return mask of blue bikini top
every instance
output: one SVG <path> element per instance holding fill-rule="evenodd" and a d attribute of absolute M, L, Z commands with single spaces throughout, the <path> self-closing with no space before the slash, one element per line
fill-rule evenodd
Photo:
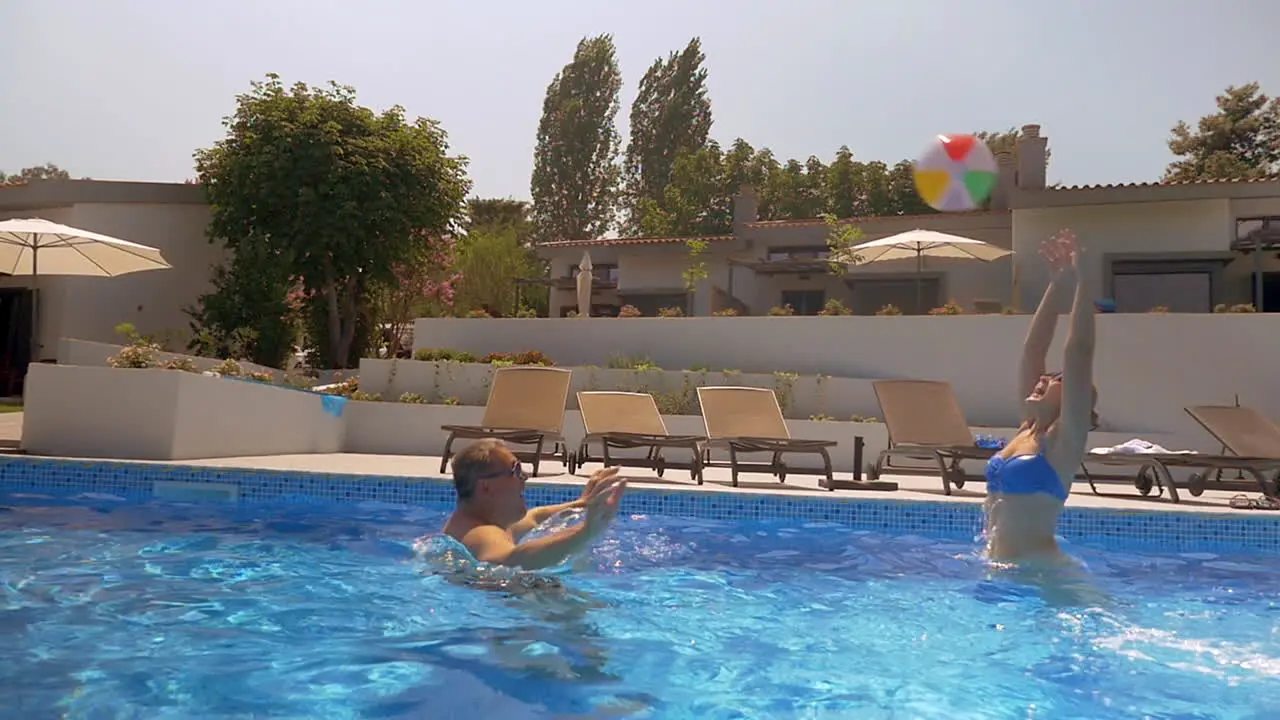
<path fill-rule="evenodd" d="M 1068 491 L 1043 453 L 1039 453 L 1032 455 L 1019 455 L 1008 457 L 993 456 L 987 463 L 985 471 L 988 494 L 1019 495 L 1027 495 L 1043 493 L 1065 502 L 1068 496 Z"/>

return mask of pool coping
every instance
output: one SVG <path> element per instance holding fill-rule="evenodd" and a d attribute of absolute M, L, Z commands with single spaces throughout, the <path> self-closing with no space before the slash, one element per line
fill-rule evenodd
<path fill-rule="evenodd" d="M 233 500 L 242 503 L 356 504 L 374 502 L 410 505 L 453 505 L 452 481 L 439 475 L 400 475 L 209 465 L 179 462 L 62 458 L 16 455 L 0 457 L 0 486 L 33 493 L 88 494 L 145 500 L 156 497 L 157 481 L 173 486 L 234 486 Z M 665 515 L 698 519 L 737 520 L 784 520 L 831 522 L 867 530 L 900 533 L 929 533 L 974 537 L 980 535 L 982 503 L 849 492 L 740 492 L 731 487 L 708 492 L 695 485 L 634 485 L 624 499 L 623 512 L 634 515 Z M 1068 506 L 1059 520 L 1059 534 L 1069 542 L 1087 543 L 1117 541 L 1158 544 L 1164 548 L 1198 550 L 1210 548 L 1260 552 L 1280 552 L 1280 519 L 1274 514 L 1232 514 L 1195 508 L 1163 507 L 1158 510 Z M 581 482 L 538 478 L 529 480 L 527 494 L 530 505 L 566 502 L 579 496 Z"/>

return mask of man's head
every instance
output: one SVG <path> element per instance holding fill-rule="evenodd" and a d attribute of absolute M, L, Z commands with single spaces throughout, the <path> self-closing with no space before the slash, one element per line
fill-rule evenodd
<path fill-rule="evenodd" d="M 523 517 L 527 510 L 523 495 L 526 477 L 519 461 L 502 440 L 487 438 L 471 443 L 452 459 L 453 476 L 459 504 L 466 505 L 469 510 L 487 521 L 502 525 L 513 523 Z"/>

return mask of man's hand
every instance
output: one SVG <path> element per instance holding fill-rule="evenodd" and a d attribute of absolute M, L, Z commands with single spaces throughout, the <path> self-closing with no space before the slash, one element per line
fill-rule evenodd
<path fill-rule="evenodd" d="M 587 502 L 589 498 L 593 496 L 595 489 L 599 487 L 602 483 L 607 483 L 612 484 L 616 482 L 620 468 L 616 466 L 603 468 L 592 473 L 587 482 L 582 494 L 579 499 L 575 504 L 578 508 L 583 508 L 587 507 Z"/>
<path fill-rule="evenodd" d="M 625 481 L 618 479 L 615 471 L 614 475 L 607 478 L 603 478 L 590 488 L 584 499 L 586 514 L 584 521 L 584 525 L 588 533 L 594 536 L 608 527 L 616 515 L 626 486 Z"/>

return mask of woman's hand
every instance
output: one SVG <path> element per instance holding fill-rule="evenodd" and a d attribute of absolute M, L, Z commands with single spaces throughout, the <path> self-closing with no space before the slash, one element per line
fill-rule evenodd
<path fill-rule="evenodd" d="M 1043 243 L 1040 250 L 1040 255 L 1047 261 L 1050 266 L 1054 279 L 1061 277 L 1073 275 L 1078 266 L 1079 248 L 1074 231 L 1064 229 Z"/>

